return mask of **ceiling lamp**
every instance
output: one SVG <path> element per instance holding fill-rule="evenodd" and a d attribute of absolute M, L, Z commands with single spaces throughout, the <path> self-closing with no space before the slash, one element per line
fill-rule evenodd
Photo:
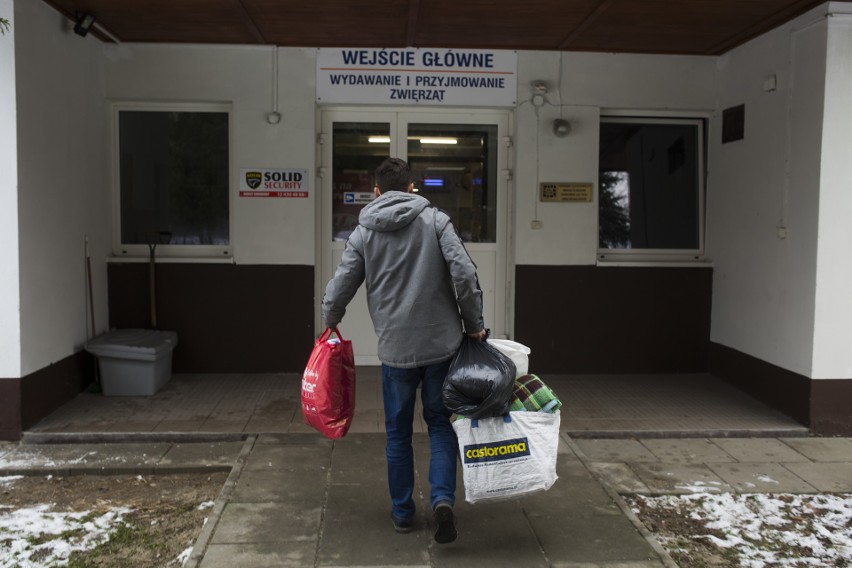
<path fill-rule="evenodd" d="M 421 144 L 439 144 L 454 145 L 458 143 L 458 140 L 455 138 L 420 138 Z"/>
<path fill-rule="evenodd" d="M 74 32 L 84 38 L 89 32 L 95 22 L 96 18 L 95 16 L 89 13 L 83 13 L 78 15 L 74 28 Z"/>

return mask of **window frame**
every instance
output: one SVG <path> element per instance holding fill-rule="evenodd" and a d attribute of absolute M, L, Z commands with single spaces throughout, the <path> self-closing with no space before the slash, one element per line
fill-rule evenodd
<path fill-rule="evenodd" d="M 598 244 L 596 258 L 596 263 L 614 265 L 618 263 L 661 263 L 659 264 L 705 262 L 705 231 L 707 163 L 706 144 L 709 121 L 709 114 L 700 112 L 645 112 L 602 109 L 598 125 L 605 123 L 640 124 L 688 125 L 697 127 L 696 145 L 698 180 L 697 195 L 698 247 L 693 249 L 619 249 L 601 248 L 599 235 L 600 221 L 600 204 L 596 194 L 596 236 Z M 599 192 L 599 177 L 596 183 Z M 598 149 L 598 158 L 600 161 L 600 149 Z"/>
<path fill-rule="evenodd" d="M 198 102 L 117 102 L 112 102 L 110 111 L 112 140 L 110 145 L 112 153 L 113 243 L 113 255 L 119 259 L 137 259 L 150 257 L 151 252 L 148 244 L 137 244 L 121 243 L 121 215 L 120 128 L 119 113 L 123 111 L 164 112 L 196 112 L 227 113 L 228 117 L 228 245 L 215 245 L 159 244 L 156 248 L 156 257 L 173 258 L 188 260 L 194 259 L 205 260 L 220 258 L 232 262 L 234 247 L 234 117 L 232 103 Z"/>

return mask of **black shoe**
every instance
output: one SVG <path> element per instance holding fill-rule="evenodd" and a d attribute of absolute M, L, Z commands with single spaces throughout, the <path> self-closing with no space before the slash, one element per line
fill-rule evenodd
<path fill-rule="evenodd" d="M 450 543 L 456 540 L 457 536 L 457 531 L 454 522 L 454 515 L 452 506 L 447 503 L 439 503 L 435 509 L 435 516 L 436 528 L 434 536 L 435 541 L 440 544 Z"/>
<path fill-rule="evenodd" d="M 411 519 L 406 520 L 402 520 L 398 519 L 391 513 L 391 518 L 393 523 L 394 529 L 397 533 L 404 534 L 411 532 L 413 528 L 413 523 Z"/>

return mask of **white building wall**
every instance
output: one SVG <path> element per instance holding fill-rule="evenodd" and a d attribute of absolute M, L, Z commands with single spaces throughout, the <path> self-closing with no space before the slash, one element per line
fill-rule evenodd
<path fill-rule="evenodd" d="M 88 335 L 88 321 L 85 262 L 85 236 L 89 235 L 93 257 L 95 311 L 100 332 L 106 327 L 106 271 L 103 261 L 107 253 L 109 229 L 107 177 L 105 169 L 106 135 L 103 107 L 103 70 L 101 42 L 92 36 L 83 38 L 70 32 L 69 20 L 43 2 L 35 0 L 16 0 L 15 5 L 15 28 L 17 83 L 17 156 L 20 263 L 21 345 L 22 349 L 21 377 L 78 352 Z M 3 256 L 17 238 L 3 238 Z M 10 260 L 2 263 L 4 267 L 18 265 Z M 2 223 L 4 234 L 10 225 Z M 3 291 L 4 300 L 11 295 Z"/>
<path fill-rule="evenodd" d="M 842 320 L 828 308 L 838 292 L 829 290 L 817 299 L 816 272 L 818 193 L 821 175 L 828 179 L 838 205 L 843 203 L 838 165 L 849 161 L 836 154 L 821 164 L 826 28 L 822 7 L 719 58 L 583 53 L 519 52 L 519 105 L 514 114 L 513 251 L 515 264 L 593 265 L 597 248 L 597 204 L 542 204 L 536 199 L 539 181 L 597 181 L 598 128 L 601 109 L 671 112 L 700 115 L 715 111 L 709 132 L 710 172 L 707 194 L 707 250 L 715 266 L 712 340 L 804 375 L 848 376 L 849 362 L 830 341 L 813 353 L 813 322 L 815 306 L 820 300 L 818 343 L 838 330 Z M 309 171 L 309 199 L 233 198 L 232 220 L 235 263 L 315 265 L 316 200 L 315 49 L 278 49 L 278 105 L 283 118 L 277 126 L 264 120 L 273 105 L 273 48 L 245 46 L 103 45 L 92 37 L 84 39 L 63 30 L 65 19 L 40 1 L 18 0 L 16 10 L 18 121 L 27 123 L 19 144 L 21 274 L 23 338 L 16 343 L 15 326 L 3 326 L 2 346 L 23 344 L 26 356 L 21 373 L 34 371 L 77 350 L 87 335 L 83 235 L 92 237 L 97 315 L 101 329 L 106 321 L 105 262 L 111 250 L 111 195 L 110 101 L 231 102 L 234 114 L 233 188 L 242 167 L 304 168 Z M 721 108 L 746 103 L 746 140 L 720 145 Z M 4 233 L 17 226 L 5 206 L 16 200 L 14 168 L 1 168 L 0 177 Z M 848 89 L 839 70 L 848 68 L 844 34 L 833 36 L 829 79 Z M 835 258 L 846 234 L 838 218 L 820 244 L 820 259 Z M 834 282 L 848 277 L 848 267 L 821 263 L 819 281 Z M 572 123 L 572 134 L 559 140 L 551 133 L 552 120 L 561 116 Z M 544 105 L 533 106 L 531 81 L 544 80 L 549 88 Z M 3 289 L 2 315 L 15 318 L 17 291 Z M 3 44 L 10 35 L 0 38 L 0 72 L 6 73 L 16 49 Z M 1 377 L 18 375 L 15 355 L 3 353 Z M 5 128 L 0 129 L 0 161 L 15 153 Z M 16 88 L 4 81 L 0 91 L 3 114 Z M 18 265 L 9 247 L 3 247 L 4 270 Z M 778 86 L 774 92 L 763 91 L 763 80 L 774 73 Z M 843 122 L 825 133 L 826 143 L 841 135 Z M 826 103 L 833 108 L 848 96 L 842 91 Z M 784 240 L 777 237 L 779 225 L 790 231 Z M 3 278 L 2 286 L 13 286 L 14 278 Z M 6 242 L 18 241 L 17 229 Z"/>
<path fill-rule="evenodd" d="M 11 21 L 11 29 L 0 36 L 0 240 L 3 244 L 0 248 L 0 320 L 3 324 L 0 328 L 0 379 L 19 378 L 21 371 L 21 344 L 19 278 L 17 170 L 17 142 L 15 40 L 18 23 L 14 17 L 12 0 L 0 0 L 0 17 Z"/>
<path fill-rule="evenodd" d="M 116 102 L 226 102 L 232 104 L 233 126 L 232 188 L 238 188 L 240 168 L 303 168 L 308 170 L 309 198 L 241 198 L 232 190 L 232 236 L 234 262 L 241 264 L 290 264 L 313 265 L 315 261 L 315 208 L 318 186 L 316 178 L 315 109 L 315 49 L 280 48 L 278 59 L 278 97 L 281 122 L 271 126 L 265 118 L 273 108 L 274 49 L 269 47 L 192 45 L 105 45 L 106 65 L 106 98 Z"/>
<path fill-rule="evenodd" d="M 699 57 L 587 53 L 520 52 L 518 64 L 519 104 L 516 113 L 515 149 L 516 169 L 514 173 L 515 201 L 515 264 L 556 265 L 590 265 L 595 263 L 598 243 L 597 226 L 597 198 L 591 203 L 538 203 L 538 182 L 592 182 L 597 191 L 599 123 L 601 113 L 608 110 L 648 112 L 662 116 L 672 112 L 699 117 L 709 115 L 715 105 L 714 57 Z M 545 104 L 537 107 L 532 103 L 532 81 L 543 80 L 549 85 Z M 566 138 L 556 138 L 552 132 L 552 122 L 559 117 L 569 120 L 572 130 Z M 533 220 L 540 221 L 541 229 L 532 229 Z"/>
<path fill-rule="evenodd" d="M 709 148 L 710 171 L 707 222 L 708 253 L 714 264 L 711 341 L 806 376 L 811 376 L 812 362 L 818 215 L 826 40 L 825 7 L 821 7 L 718 58 L 718 111 Z M 721 145 L 722 109 L 745 104 L 745 139 Z M 769 83 L 773 76 L 778 84 L 773 91 Z"/>
<path fill-rule="evenodd" d="M 849 168 L 852 163 L 852 145 L 849 138 L 852 127 L 852 5 L 834 2 L 831 8 L 833 15 L 828 18 L 824 122 L 822 131 L 819 209 L 819 228 L 817 252 L 816 294 L 813 365 L 812 378 L 852 378 L 852 357 L 850 325 L 852 321 L 852 294 L 849 289 L 852 278 L 852 256 L 849 249 L 852 242 L 852 194 Z M 839 13 L 842 8 L 847 14 Z"/>

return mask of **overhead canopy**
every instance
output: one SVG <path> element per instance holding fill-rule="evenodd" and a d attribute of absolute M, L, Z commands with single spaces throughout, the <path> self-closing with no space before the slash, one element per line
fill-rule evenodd
<path fill-rule="evenodd" d="M 719 55 L 819 5 L 824 0 L 44 0 L 71 19 L 88 12 L 98 18 L 93 33 L 105 41 L 177 43 L 249 44 L 314 47 L 423 47 L 582 51 L 707 55 Z"/>

